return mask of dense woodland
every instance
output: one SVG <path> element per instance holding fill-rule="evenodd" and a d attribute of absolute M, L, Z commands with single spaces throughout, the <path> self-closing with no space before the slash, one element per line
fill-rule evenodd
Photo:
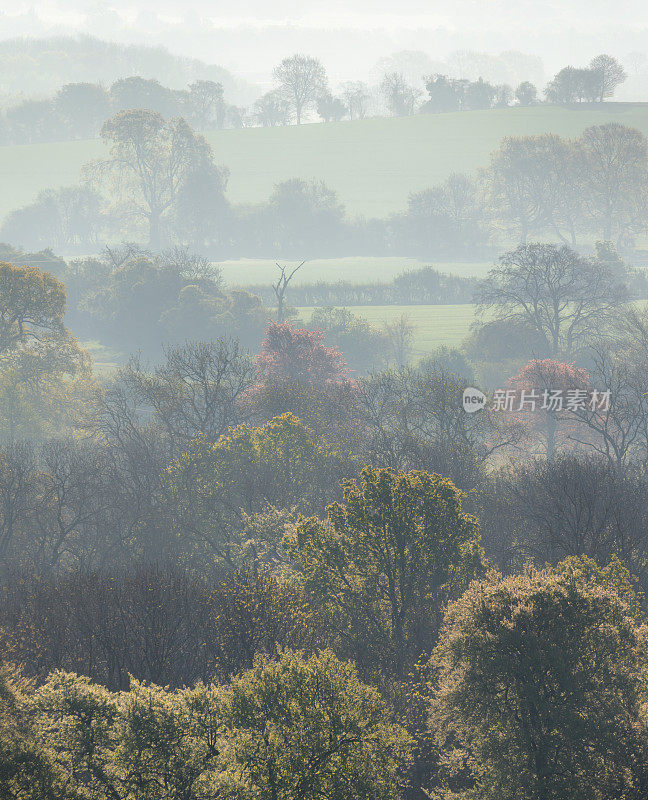
<path fill-rule="evenodd" d="M 590 127 L 574 140 L 550 135 L 505 138 L 478 176 L 452 175 L 443 184 L 411 195 L 406 211 L 386 219 L 350 219 L 333 191 L 318 181 L 288 180 L 263 204 L 241 207 L 227 201 L 227 172 L 199 130 L 243 123 L 218 82 L 197 78 L 185 89 L 133 77 L 102 85 L 69 83 L 51 100 L 38 100 L 41 128 L 22 121 L 39 141 L 57 120 L 61 137 L 102 135 L 107 158 L 86 165 L 82 186 L 48 192 L 4 221 L 0 251 L 0 800 L 644 800 L 648 795 L 648 288 L 642 262 L 648 214 L 648 143 L 640 130 L 614 123 Z M 227 286 L 214 259 L 271 252 L 288 259 L 394 253 L 422 258 L 483 258 L 492 264 L 485 278 L 460 278 L 424 265 L 387 282 L 292 282 L 299 269 L 280 264 L 273 285 Z M 320 62 L 300 56 L 284 60 L 274 73 L 278 88 L 257 102 L 255 116 L 276 111 L 298 125 L 317 109 L 322 119 L 362 116 L 361 87 L 348 85 L 343 99 L 329 94 Z M 345 306 L 475 304 L 476 320 L 461 347 L 440 347 L 415 360 L 408 316 L 377 328 Z M 399 73 L 386 72 L 381 90 L 391 114 L 457 112 L 513 102 L 505 87 L 437 74 L 429 78 L 424 106 Z M 615 59 L 601 55 L 586 68 L 559 71 L 545 91 L 551 103 L 604 103 L 625 74 Z M 24 140 L 14 114 L 32 100 L 5 111 L 5 141 Z M 307 68 L 313 79 L 304 94 L 295 93 L 294 71 Z M 115 354 L 115 364 L 101 367 L 92 358 L 97 346 Z M 517 104 L 537 102 L 535 86 L 519 85 Z M 485 391 L 479 412 L 465 406 L 477 385 Z"/>
<path fill-rule="evenodd" d="M 644 797 L 648 778 L 648 719 L 645 715 L 648 482 L 648 407 L 645 388 L 648 319 L 642 307 L 629 303 L 633 275 L 609 247 L 588 259 L 565 246 L 529 243 L 507 253 L 473 291 L 484 317 L 462 350 L 442 349 L 409 366 L 407 328 L 377 331 L 341 309 L 323 308 L 309 328 L 276 319 L 277 310 L 251 294 L 225 290 L 200 258 L 180 249 L 154 257 L 136 248 L 109 249 L 89 267 L 50 257 L 51 272 L 29 263 L 47 256 L 6 251 L 0 269 L 2 446 L 0 452 L 0 639 L 5 663 L 0 700 L 0 785 L 10 798 L 357 798 Z M 513 395 L 545 388 L 591 395 L 610 390 L 609 404 L 568 404 L 562 408 L 465 412 L 461 397 L 476 373 L 504 383 Z M 90 356 L 66 326 L 66 287 L 52 272 L 69 280 L 69 298 L 125 341 L 149 342 L 151 362 L 141 352 L 108 377 L 94 374 Z M 142 300 L 157 290 L 157 306 Z"/>

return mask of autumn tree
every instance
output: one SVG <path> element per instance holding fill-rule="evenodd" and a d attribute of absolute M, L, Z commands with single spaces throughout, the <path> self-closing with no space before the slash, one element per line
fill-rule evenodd
<path fill-rule="evenodd" d="M 509 387 L 516 392 L 516 404 L 525 419 L 529 419 L 536 432 L 542 431 L 546 458 L 552 462 L 561 443 L 557 439 L 558 429 L 561 422 L 569 424 L 569 416 L 570 406 L 581 405 L 586 406 L 591 403 L 590 378 L 586 371 L 575 366 L 549 359 L 533 359 L 524 366 L 517 375 L 510 379 Z"/>
<path fill-rule="evenodd" d="M 445 776 L 441 778 L 439 796 L 447 798 L 515 798 L 519 800 L 553 800 L 643 796 L 646 789 L 646 723 L 641 706 L 646 671 L 645 632 L 637 623 L 637 603 L 633 602 L 630 577 L 614 563 L 603 571 L 587 561 L 570 561 L 556 569 L 528 570 L 522 575 L 507 577 L 492 572 L 484 581 L 475 582 L 461 598 L 449 605 L 441 638 L 433 659 L 438 681 L 430 722 L 444 755 Z"/>
<path fill-rule="evenodd" d="M 340 382 L 346 380 L 348 370 L 340 353 L 335 348 L 327 347 L 322 342 L 323 336 L 320 332 L 294 328 L 290 323 L 271 323 L 268 328 L 261 352 L 257 358 L 257 367 L 263 381 L 287 379 L 293 381 L 320 384 Z"/>
<path fill-rule="evenodd" d="M 303 114 L 328 90 L 328 84 L 325 69 L 318 59 L 304 55 L 297 54 L 283 60 L 273 71 L 273 76 L 280 86 L 282 93 L 290 102 L 296 117 L 297 124 L 301 124 Z"/>
<path fill-rule="evenodd" d="M 338 443 L 343 449 L 354 450 L 357 433 L 354 412 L 357 402 L 357 384 L 350 376 L 345 359 L 337 348 L 325 345 L 323 332 L 297 328 L 289 323 L 278 324 L 270 323 L 260 352 L 256 360 L 259 383 L 250 391 L 249 399 L 252 409 L 263 418 L 267 419 L 289 411 L 304 421 L 322 436 Z"/>

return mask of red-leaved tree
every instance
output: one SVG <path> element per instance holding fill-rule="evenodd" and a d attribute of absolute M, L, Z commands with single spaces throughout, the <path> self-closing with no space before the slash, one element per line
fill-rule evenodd
<path fill-rule="evenodd" d="M 296 328 L 289 323 L 270 323 L 260 353 L 256 359 L 259 380 L 249 396 L 255 411 L 265 420 L 286 412 L 291 412 L 323 434 L 336 437 L 336 441 L 355 437 L 352 411 L 357 400 L 357 383 L 350 376 L 350 371 L 344 358 L 337 348 L 323 344 L 324 333 Z"/>
<path fill-rule="evenodd" d="M 342 355 L 337 348 L 327 346 L 323 344 L 324 333 L 295 328 L 289 322 L 283 323 L 271 323 L 267 329 L 261 352 L 257 357 L 256 362 L 260 377 L 265 381 L 288 380 L 318 386 L 333 383 L 343 383 L 348 380 L 349 369 Z"/>
<path fill-rule="evenodd" d="M 575 402 L 580 398 L 580 402 L 588 402 L 591 388 L 589 375 L 586 370 L 578 368 L 573 364 L 564 363 L 549 359 L 532 360 L 515 376 L 509 380 L 509 388 L 517 392 L 517 409 L 523 400 L 527 400 L 525 410 L 530 412 L 528 416 L 531 426 L 538 434 L 544 436 L 547 459 L 551 461 L 555 458 L 559 421 L 566 425 L 573 424 L 573 416 L 569 414 L 568 407 L 569 402 Z M 534 392 L 538 396 L 533 410 L 534 401 L 529 399 Z"/>

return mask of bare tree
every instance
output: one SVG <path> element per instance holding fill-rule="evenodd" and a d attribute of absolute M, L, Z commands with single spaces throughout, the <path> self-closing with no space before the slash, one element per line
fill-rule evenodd
<path fill-rule="evenodd" d="M 636 470 L 621 476 L 608 461 L 590 455 L 586 459 L 563 455 L 553 463 L 538 461 L 523 464 L 508 476 L 495 501 L 501 513 L 494 516 L 493 524 L 518 530 L 518 544 L 520 561 L 531 556 L 539 563 L 555 563 L 569 556 L 585 555 L 604 565 L 615 555 L 646 585 L 648 570 L 648 543 L 644 534 L 648 518 L 648 507 L 645 478 Z"/>
<path fill-rule="evenodd" d="M 415 329 L 406 314 L 402 314 L 395 322 L 391 323 L 386 322 L 384 325 L 384 330 L 388 338 L 388 343 L 391 356 L 399 369 L 404 368 L 412 354 L 412 345 Z"/>
<path fill-rule="evenodd" d="M 587 128 L 578 141 L 581 161 L 580 170 L 581 192 L 585 209 L 603 240 L 610 241 L 615 233 L 642 228 L 646 218 L 646 184 L 648 180 L 648 144 L 645 136 L 637 129 L 624 126 L 618 123 L 608 123 L 604 125 Z"/>
<path fill-rule="evenodd" d="M 290 282 L 299 269 L 307 262 L 303 261 L 289 273 L 287 266 L 283 266 L 278 263 L 275 264 L 281 272 L 276 282 L 272 285 L 277 301 L 277 320 L 280 324 L 284 322 L 285 294 L 288 286 Z"/>
<path fill-rule="evenodd" d="M 566 246 L 559 247 L 548 244 L 523 245 L 501 257 L 500 262 L 478 286 L 475 299 L 480 313 L 494 309 L 498 319 L 530 325 L 543 338 L 552 357 L 571 357 L 590 341 L 600 335 L 606 324 L 611 322 L 627 298 L 627 289 L 605 265 L 595 260 L 583 258 Z"/>
<path fill-rule="evenodd" d="M 176 450 L 199 435 L 204 435 L 208 441 L 215 441 L 230 428 L 243 421 L 240 400 L 254 380 L 254 367 L 252 361 L 235 340 L 221 338 L 213 342 L 187 342 L 180 346 L 165 349 L 166 360 L 152 371 L 146 370 L 137 358 L 133 359 L 119 372 L 119 380 L 136 397 L 140 408 L 151 409 L 155 423 L 165 430 Z"/>
<path fill-rule="evenodd" d="M 301 124 L 303 112 L 316 101 L 322 95 L 328 91 L 328 84 L 325 69 L 319 60 L 308 56 L 297 54 L 284 60 L 273 70 L 273 77 L 280 85 L 282 91 L 294 108 L 297 124 Z"/>

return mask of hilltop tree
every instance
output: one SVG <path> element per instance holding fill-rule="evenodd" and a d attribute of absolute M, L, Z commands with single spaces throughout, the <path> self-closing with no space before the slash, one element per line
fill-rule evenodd
<path fill-rule="evenodd" d="M 598 86 L 599 93 L 598 99 L 601 103 L 607 97 L 613 96 L 615 90 L 618 85 L 626 80 L 627 76 L 621 64 L 612 56 L 606 54 L 602 54 L 592 59 L 589 66 L 590 70 L 594 73 Z"/>
<path fill-rule="evenodd" d="M 367 104 L 370 98 L 369 88 L 364 83 L 359 81 L 353 82 L 349 81 L 342 84 L 342 97 L 350 120 L 365 118 L 367 108 Z"/>
<path fill-rule="evenodd" d="M 289 124 L 291 106 L 289 101 L 279 88 L 263 94 L 254 104 L 254 114 L 259 123 L 265 127 L 284 126 Z"/>
<path fill-rule="evenodd" d="M 420 94 L 419 90 L 409 84 L 401 73 L 395 72 L 385 73 L 380 85 L 380 91 L 384 99 L 385 104 L 390 113 L 394 116 L 407 116 L 413 114 Z"/>
<path fill-rule="evenodd" d="M 188 86 L 187 100 L 190 110 L 192 120 L 199 130 L 205 130 L 213 127 L 222 128 L 225 121 L 226 106 L 224 100 L 224 92 L 222 84 L 214 81 L 206 80 L 198 80 Z"/>
<path fill-rule="evenodd" d="M 592 70 L 575 68 L 570 65 L 560 70 L 547 86 L 545 90 L 546 97 L 549 102 L 559 104 L 567 104 L 586 101 L 593 102 L 597 99 L 600 89 L 600 83 L 598 77 Z"/>
<path fill-rule="evenodd" d="M 319 97 L 326 93 L 328 89 L 328 84 L 325 69 L 319 60 L 305 55 L 297 54 L 284 60 L 273 70 L 273 77 L 280 85 L 281 89 L 285 96 L 291 103 L 296 116 L 297 125 L 301 124 L 303 113 L 315 103 Z"/>
<path fill-rule="evenodd" d="M 464 81 L 453 79 L 441 74 L 435 74 L 427 78 L 426 85 L 426 89 L 429 95 L 429 99 L 424 105 L 422 110 L 429 111 L 434 113 L 458 111 L 461 109 L 465 85 Z"/>
<path fill-rule="evenodd" d="M 341 99 L 333 96 L 329 92 L 321 96 L 317 102 L 317 114 L 326 122 L 333 121 L 338 122 L 344 117 L 347 111 L 345 105 Z"/>
<path fill-rule="evenodd" d="M 537 88 L 531 82 L 525 81 L 518 85 L 515 91 L 515 97 L 518 104 L 519 105 L 524 107 L 534 105 L 537 101 Z"/>

